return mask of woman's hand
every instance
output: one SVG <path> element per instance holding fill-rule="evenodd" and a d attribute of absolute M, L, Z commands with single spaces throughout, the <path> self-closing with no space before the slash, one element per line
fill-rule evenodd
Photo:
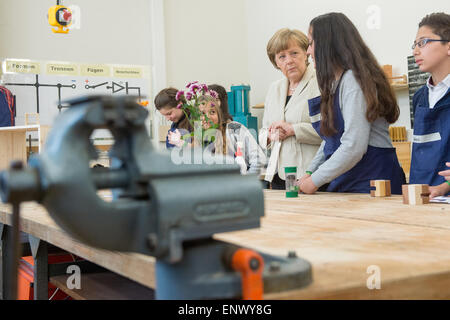
<path fill-rule="evenodd" d="M 295 134 L 292 124 L 288 123 L 284 121 L 277 121 L 279 122 L 274 122 L 269 128 L 269 139 L 273 141 L 278 141 L 276 140 L 282 141 L 286 139 L 291 136 L 294 136 Z M 271 138 L 273 137 L 274 139 Z"/>
<path fill-rule="evenodd" d="M 307 194 L 311 194 L 315 193 L 318 189 L 313 182 L 311 176 L 308 175 L 306 178 L 305 176 L 300 179 L 299 191 L 301 191 Z"/>
<path fill-rule="evenodd" d="M 298 179 L 295 184 L 295 185 L 299 186 L 300 188 L 300 186 L 306 179 L 310 177 L 310 175 L 308 174 L 303 175 L 300 179 Z"/>
<path fill-rule="evenodd" d="M 278 122 L 274 122 L 269 128 L 268 139 L 268 143 L 270 143 L 272 141 L 281 141 L 280 136 L 280 135 L 285 134 L 281 131 L 283 131 L 283 129 L 277 128 L 275 127 L 277 123 Z"/>

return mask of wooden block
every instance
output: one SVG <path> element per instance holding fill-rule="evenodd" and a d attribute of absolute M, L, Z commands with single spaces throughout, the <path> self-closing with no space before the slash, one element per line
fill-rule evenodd
<path fill-rule="evenodd" d="M 392 142 L 402 142 L 407 141 L 407 136 L 406 127 L 403 126 L 397 127 L 390 126 L 389 128 L 389 132 L 390 136 Z"/>
<path fill-rule="evenodd" d="M 430 193 L 429 190 L 429 186 L 426 184 L 413 184 L 411 185 L 402 185 L 402 189 L 403 201 L 404 204 L 416 205 L 420 205 L 429 203 L 429 197 Z"/>
<path fill-rule="evenodd" d="M 404 142 L 394 142 L 392 143 L 395 149 L 396 149 L 396 153 L 400 164 L 404 171 L 407 177 L 408 176 L 409 176 L 411 160 L 411 142 L 406 141 Z"/>
<path fill-rule="evenodd" d="M 390 180 L 371 180 L 370 182 L 370 186 L 375 188 L 370 191 L 370 195 L 373 197 L 380 197 L 391 196 L 391 189 Z"/>

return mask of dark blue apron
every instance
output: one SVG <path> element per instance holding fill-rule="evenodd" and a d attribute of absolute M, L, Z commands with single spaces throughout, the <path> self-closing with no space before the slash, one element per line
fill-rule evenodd
<path fill-rule="evenodd" d="M 331 181 L 326 191 L 331 192 L 370 193 L 370 180 L 391 180 L 391 192 L 394 194 L 402 194 L 401 186 L 405 183 L 405 176 L 403 171 L 399 164 L 395 150 L 395 148 L 384 148 L 374 147 L 369 145 L 367 151 L 360 161 L 351 169 L 340 176 Z M 341 138 L 344 132 L 344 120 L 341 112 L 339 98 L 339 84 L 335 92 L 333 109 L 334 115 L 334 123 L 337 133 L 329 137 L 322 135 L 320 131 L 320 120 L 312 123 L 313 127 L 325 142 L 324 149 L 325 160 L 328 160 L 341 144 Z M 318 116 L 320 113 L 320 108 L 321 96 L 308 100 L 310 117 Z"/>
<path fill-rule="evenodd" d="M 0 91 L 0 127 L 7 127 L 15 125 L 14 124 L 11 119 L 12 119 L 10 107 L 7 100 L 6 96 Z"/>
<path fill-rule="evenodd" d="M 410 178 L 410 184 L 420 184 L 439 185 L 445 181 L 444 177 L 438 175 L 438 171 L 448 170 L 445 163 L 450 161 L 450 88 L 447 92 L 446 95 L 437 102 L 433 109 L 429 109 L 429 91 L 427 86 L 418 91 L 414 99 L 415 114 L 414 117 L 414 132 L 412 154 Z"/>

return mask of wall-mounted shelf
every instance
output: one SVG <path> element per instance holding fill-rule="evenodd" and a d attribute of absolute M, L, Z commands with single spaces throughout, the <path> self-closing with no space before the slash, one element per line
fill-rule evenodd
<path fill-rule="evenodd" d="M 264 109 L 264 103 L 261 103 L 259 104 L 254 105 L 250 108 L 257 109 Z"/>
<path fill-rule="evenodd" d="M 405 90 L 409 89 L 409 87 L 408 83 L 392 83 L 391 85 L 394 90 Z"/>
<path fill-rule="evenodd" d="M 38 131 L 38 151 L 39 153 L 45 141 L 50 128 L 49 126 L 33 125 L 26 126 L 0 127 L 0 144 L 2 147 L 2 151 L 0 154 L 0 170 L 7 169 L 12 160 L 20 160 L 24 163 L 26 163 L 28 158 L 26 141 L 27 133 L 34 131 Z"/>

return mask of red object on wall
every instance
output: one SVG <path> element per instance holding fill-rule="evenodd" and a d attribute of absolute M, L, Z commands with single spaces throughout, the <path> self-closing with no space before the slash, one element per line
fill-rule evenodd
<path fill-rule="evenodd" d="M 64 21 L 66 22 L 70 22 L 72 17 L 72 15 L 70 11 L 66 10 L 64 10 L 63 17 Z"/>
<path fill-rule="evenodd" d="M 34 292 L 33 288 L 34 284 L 34 260 L 32 256 L 25 256 L 20 259 L 19 263 L 18 280 L 18 300 L 34 300 Z M 49 254 L 48 257 L 48 263 L 51 264 L 67 262 L 71 262 L 74 261 L 72 256 L 69 254 L 59 254 L 55 255 Z M 53 296 L 52 300 L 62 300 L 67 299 L 71 300 L 71 298 L 61 290 L 57 290 L 59 291 Z M 57 288 L 49 282 L 48 287 L 48 297 L 50 298 L 55 292 Z"/>

